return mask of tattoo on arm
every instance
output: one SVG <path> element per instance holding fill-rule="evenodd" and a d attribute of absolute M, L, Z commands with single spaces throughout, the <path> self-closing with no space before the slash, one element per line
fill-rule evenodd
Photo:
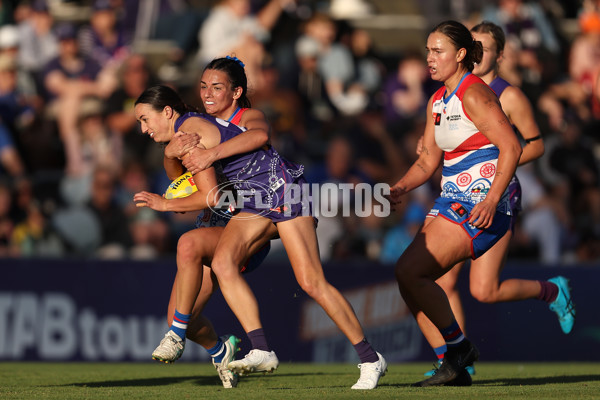
<path fill-rule="evenodd" d="M 405 186 L 399 186 L 394 189 L 396 190 L 400 193 L 402 193 L 402 194 L 407 192 L 407 190 Z"/>
<path fill-rule="evenodd" d="M 482 123 L 478 127 L 479 131 L 483 133 L 484 132 L 488 131 L 490 128 L 490 126 L 488 122 L 486 121 Z"/>
<path fill-rule="evenodd" d="M 419 168 L 426 174 L 428 173 L 428 171 L 426 167 L 419 162 L 418 161 L 415 165 Z"/>
<path fill-rule="evenodd" d="M 428 147 L 424 146 L 423 145 L 422 152 L 423 153 L 427 155 L 431 154 L 430 153 Z"/>

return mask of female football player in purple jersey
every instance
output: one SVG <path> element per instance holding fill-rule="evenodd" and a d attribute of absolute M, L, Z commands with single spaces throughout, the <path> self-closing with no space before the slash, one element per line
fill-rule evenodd
<path fill-rule="evenodd" d="M 219 163 L 225 178 L 238 190 L 249 190 L 256 195 L 235 209 L 220 238 L 211 265 L 226 301 L 246 331 L 253 348 L 244 359 L 229 363 L 229 368 L 235 372 L 244 373 L 263 371 L 272 371 L 277 368 L 279 362 L 274 352 L 268 347 L 260 319 L 258 305 L 254 295 L 240 272 L 239 266 L 251 252 L 267 240 L 277 235 L 281 238 L 300 286 L 321 305 L 355 347 L 361 361 L 361 375 L 353 389 L 374 389 L 387 369 L 386 362 L 365 339 L 363 330 L 349 303 L 325 278 L 318 254 L 315 220 L 311 215 L 309 202 L 283 202 L 290 189 L 301 187 L 304 182 L 303 168 L 284 159 L 269 145 L 253 151 L 224 158 Z M 206 114 L 190 113 L 180 105 L 181 101 L 173 90 L 163 85 L 146 90 L 136 102 L 136 117 L 142 122 L 142 130 L 158 142 L 167 142 L 179 131 L 201 135 L 201 145 L 209 150 L 242 135 L 244 131 L 236 125 Z M 185 157 L 182 164 L 170 159 L 168 166 L 169 176 L 177 176 L 184 171 L 184 162 L 188 170 L 194 170 Z"/>
<path fill-rule="evenodd" d="M 168 308 L 168 322 L 171 328 L 151 356 L 156 360 L 168 363 L 176 361 L 183 353 L 186 337 L 206 348 L 213 358 L 213 363 L 217 370 L 225 388 L 236 387 L 238 378 L 236 374 L 231 372 L 227 366 L 233 360 L 238 349 L 239 339 L 229 334 L 218 338 L 212 325 L 202 314 L 202 310 L 218 285 L 210 266 L 217 244 L 227 222 L 223 216 L 213 213 L 210 207 L 215 205 L 214 189 L 219 183 L 213 167 L 193 174 L 198 191 L 185 198 L 167 199 L 160 195 L 143 191 L 134 195 L 134 200 L 139 207 L 148 207 L 158 211 L 184 212 L 202 210 L 197 220 L 196 229 L 189 231 L 180 237 L 177 248 L 177 274 L 173 285 Z M 172 160 L 185 155 L 199 143 L 199 135 L 177 135 L 173 125 L 169 126 L 169 117 L 156 113 L 139 113 L 140 107 L 136 107 L 136 118 L 141 122 L 143 129 L 157 141 L 170 143 L 165 147 L 165 168 L 169 177 L 174 179 L 180 171 L 173 173 L 171 168 Z M 265 144 L 268 138 L 267 132 L 257 134 L 256 127 L 239 135 L 242 139 L 249 137 L 244 141 L 230 141 L 222 146 L 220 155 L 226 154 L 230 151 L 247 151 L 249 146 L 256 146 L 255 142 Z M 270 249 L 268 237 L 261 242 L 257 242 L 255 248 L 248 249 L 250 257 L 241 261 L 238 267 L 244 273 L 258 267 Z M 176 95 L 169 99 L 171 106 L 170 110 L 178 109 L 182 114 L 191 111 Z M 155 131 L 148 132 L 148 126 L 164 128 L 165 135 L 158 138 L 154 137 Z M 198 129 L 199 133 L 216 128 L 213 122 L 207 123 Z"/>

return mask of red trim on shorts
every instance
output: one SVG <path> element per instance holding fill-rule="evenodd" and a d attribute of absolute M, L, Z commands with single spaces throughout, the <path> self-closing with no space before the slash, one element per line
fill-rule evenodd
<path fill-rule="evenodd" d="M 468 237 L 470 241 L 471 253 L 471 259 L 475 259 L 473 243 L 473 240 L 483 231 L 481 230 L 472 238 L 464 227 L 464 223 L 468 222 L 468 219 L 460 223 L 451 219 L 440 213 L 438 216 L 441 217 L 446 220 L 455 224 L 460 225 L 463 230 L 463 231 Z"/>

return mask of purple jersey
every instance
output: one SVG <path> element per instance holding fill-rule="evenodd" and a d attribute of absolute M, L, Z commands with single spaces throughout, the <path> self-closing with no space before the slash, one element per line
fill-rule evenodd
<path fill-rule="evenodd" d="M 229 183 L 236 191 L 244 193 L 243 205 L 236 204 L 237 210 L 261 215 L 277 222 L 291 219 L 303 214 L 304 216 L 311 205 L 300 202 L 286 202 L 286 194 L 293 184 L 297 187 L 305 182 L 303 175 L 303 166 L 295 164 L 281 157 L 273 147 L 267 146 L 248 153 L 231 156 L 220 161 L 221 171 Z M 175 128 L 176 132 L 183 122 L 192 116 L 202 118 L 214 124 L 219 130 L 221 137 L 221 143 L 233 138 L 246 130 L 234 124 L 206 114 L 194 113 L 186 113 L 176 121 Z"/>
<path fill-rule="evenodd" d="M 497 96 L 499 99 L 503 92 L 507 87 L 511 86 L 511 84 L 505 80 L 499 77 L 496 77 L 490 84 L 489 86 L 494 92 Z"/>

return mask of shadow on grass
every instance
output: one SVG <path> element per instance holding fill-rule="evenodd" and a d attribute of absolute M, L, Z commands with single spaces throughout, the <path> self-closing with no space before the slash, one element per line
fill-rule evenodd
<path fill-rule="evenodd" d="M 216 372 L 214 376 L 200 376 L 196 375 L 192 376 L 164 377 L 137 379 L 110 380 L 104 381 L 78 382 L 59 385 L 49 385 L 46 387 L 68 387 L 72 386 L 97 388 L 102 387 L 134 387 L 157 386 L 165 386 L 189 381 L 193 381 L 194 385 L 203 386 L 221 384 Z M 316 372 L 314 373 L 298 373 L 282 374 L 278 373 L 272 374 L 263 374 L 259 373 L 242 377 L 243 381 L 254 379 L 273 376 L 275 378 L 280 377 L 280 378 L 304 376 L 341 375 L 346 375 L 343 373 L 334 373 Z"/>
<path fill-rule="evenodd" d="M 218 376 L 199 376 L 164 377 L 137 379 L 111 380 L 103 381 L 80 382 L 58 385 L 57 386 L 67 387 L 71 386 L 82 387 L 90 387 L 94 388 L 103 387 L 132 387 L 155 386 L 165 386 L 190 381 L 195 381 L 199 385 L 212 385 L 219 381 Z"/>
<path fill-rule="evenodd" d="M 536 377 L 528 378 L 516 378 L 494 379 L 484 379 L 482 380 L 474 378 L 473 385 L 501 386 L 531 386 L 562 383 L 568 384 L 573 383 L 578 383 L 596 381 L 600 381 L 600 375 L 573 375 L 569 376 Z"/>

